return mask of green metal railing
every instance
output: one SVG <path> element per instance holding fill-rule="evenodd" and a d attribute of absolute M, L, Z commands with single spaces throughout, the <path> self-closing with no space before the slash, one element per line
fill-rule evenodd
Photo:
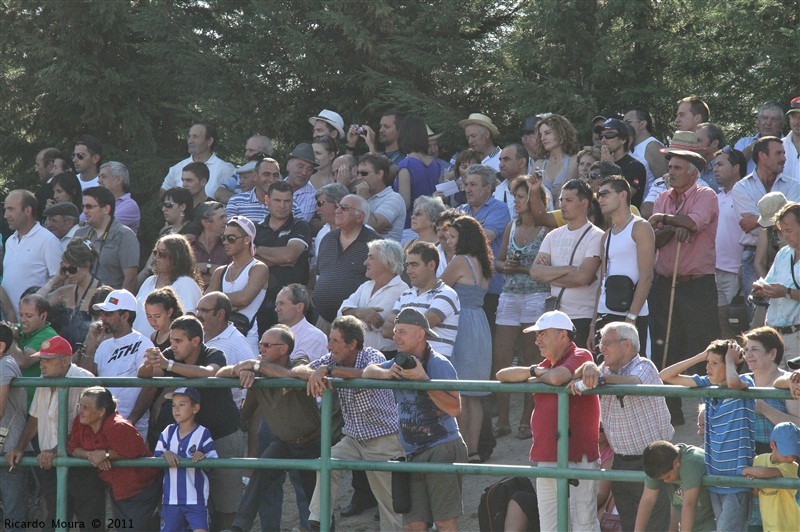
<path fill-rule="evenodd" d="M 319 459 L 264 459 L 242 458 L 208 459 L 203 462 L 203 468 L 235 468 L 313 470 L 320 472 L 320 516 L 330 515 L 331 505 L 330 474 L 331 470 L 396 471 L 476 475 L 554 478 L 558 480 L 557 526 L 559 530 L 568 530 L 568 480 L 577 479 L 643 482 L 646 476 L 641 472 L 576 469 L 568 469 L 568 404 L 570 393 L 566 388 L 534 383 L 502 383 L 491 381 L 393 381 L 354 379 L 350 380 L 332 379 L 334 388 L 441 390 L 540 393 L 558 393 L 558 459 L 556 468 L 513 465 L 348 461 L 331 460 L 331 424 L 332 404 L 330 391 L 324 392 L 321 408 L 321 450 Z M 66 452 L 67 432 L 71 422 L 68 418 L 68 387 L 106 386 L 123 387 L 168 387 L 189 386 L 197 388 L 235 388 L 235 379 L 207 379 L 82 377 L 78 378 L 17 378 L 12 380 L 11 386 L 26 387 L 57 387 L 59 400 L 59 439 L 56 458 L 52 461 L 57 473 L 57 497 L 56 518 L 62 522 L 67 522 L 67 472 L 69 467 L 92 467 L 88 460 L 68 457 Z M 627 385 L 610 385 L 583 392 L 596 395 L 637 396 L 790 399 L 789 391 L 770 388 L 752 388 L 742 391 L 723 388 L 686 388 L 677 386 Z M 702 482 L 706 485 L 746 487 L 770 487 L 800 490 L 800 479 L 749 480 L 744 477 L 706 475 Z M 167 462 L 159 457 L 114 461 L 114 467 L 168 467 Z M 261 378 L 256 380 L 255 387 L 306 388 L 305 381 L 293 379 L 273 379 Z M 38 466 L 37 458 L 26 457 L 19 463 L 23 466 Z M 190 459 L 182 459 L 179 467 L 197 467 Z M 328 530 L 328 522 L 322 522 L 321 530 Z"/>

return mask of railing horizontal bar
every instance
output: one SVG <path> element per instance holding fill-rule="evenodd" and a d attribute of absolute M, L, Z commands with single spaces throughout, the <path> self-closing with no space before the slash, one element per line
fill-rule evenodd
<path fill-rule="evenodd" d="M 495 381 L 438 380 L 422 381 L 377 380 L 365 379 L 340 379 L 336 378 L 331 380 L 336 388 L 384 389 L 441 390 L 544 393 L 572 393 L 565 388 L 538 383 L 502 383 Z M 790 391 L 780 389 L 754 387 L 744 391 L 715 387 L 691 388 L 668 385 L 604 385 L 583 393 L 587 394 L 625 396 L 697 397 L 732 398 L 744 397 L 751 398 L 791 399 Z M 58 387 L 63 386 L 81 387 L 94 386 L 137 387 L 168 387 L 187 386 L 201 388 L 236 388 L 234 379 L 205 378 L 201 379 L 180 379 L 165 377 L 147 379 L 116 377 L 80 377 L 68 378 L 47 378 L 46 386 Z M 279 379 L 257 378 L 254 387 L 262 388 L 306 388 L 306 382 L 298 379 Z M 11 382 L 11 387 L 39 387 L 43 385 L 42 379 L 35 377 L 14 378 Z"/>

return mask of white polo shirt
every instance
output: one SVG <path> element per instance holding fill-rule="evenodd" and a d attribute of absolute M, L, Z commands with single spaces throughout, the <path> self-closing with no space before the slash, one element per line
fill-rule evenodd
<path fill-rule="evenodd" d="M 31 230 L 21 238 L 17 230 L 7 239 L 3 265 L 3 274 L 2 285 L 13 305 L 15 312 L 19 312 L 19 300 L 23 292 L 28 288 L 34 286 L 42 286 L 57 273 L 63 251 L 59 239 L 37 222 Z"/>
<path fill-rule="evenodd" d="M 235 166 L 223 160 L 212 154 L 210 158 L 205 163 L 208 167 L 210 176 L 205 188 L 205 192 L 210 198 L 214 198 L 214 194 L 221 184 L 229 177 L 235 173 Z M 174 187 L 182 187 L 181 177 L 184 166 L 196 161 L 190 156 L 170 168 L 162 184 L 161 188 L 167 190 Z"/>

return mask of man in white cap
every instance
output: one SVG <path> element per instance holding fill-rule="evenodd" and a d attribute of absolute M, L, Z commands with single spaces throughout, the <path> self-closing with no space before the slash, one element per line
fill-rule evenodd
<path fill-rule="evenodd" d="M 38 474 L 47 513 L 44 517 L 45 530 L 53 530 L 51 523 L 55 518 L 57 481 L 56 472 L 52 467 L 58 443 L 58 420 L 59 404 L 58 389 L 44 386 L 36 389 L 25 428 L 17 443 L 16 448 L 6 450 L 5 461 L 12 469 L 16 467 L 29 443 L 37 434 L 40 452 L 37 458 L 40 468 Z M 40 360 L 42 378 L 79 377 L 94 377 L 90 372 L 71 363 L 72 348 L 67 340 L 58 335 L 42 343 L 40 351 L 31 356 Z M 69 485 L 68 514 L 75 509 L 79 519 L 89 523 L 94 517 L 104 518 L 105 512 L 104 488 L 98 477 L 87 475 L 80 487 Z M 74 387 L 69 389 L 68 430 L 77 414 L 79 397 L 85 388 Z M 74 478 L 76 474 L 84 477 L 72 469 L 68 475 Z M 97 482 L 88 484 L 93 477 Z M 80 502 L 74 501 L 75 497 L 80 497 Z M 99 493 L 100 497 L 92 497 Z"/>
<path fill-rule="evenodd" d="M 482 158 L 481 163 L 492 167 L 496 172 L 500 172 L 500 158 L 501 148 L 494 145 L 493 138 L 499 136 L 499 132 L 497 128 L 487 116 L 479 113 L 471 113 L 468 118 L 459 122 L 459 126 L 464 129 L 467 142 L 470 148 L 478 152 Z"/>
<path fill-rule="evenodd" d="M 313 127 L 313 138 L 327 136 L 339 140 L 345 137 L 344 126 L 344 121 L 340 114 L 328 109 L 323 109 L 318 115 L 309 117 L 308 121 Z"/>
<path fill-rule="evenodd" d="M 151 340 L 131 327 L 136 317 L 137 303 L 136 298 L 126 290 L 114 290 L 106 298 L 104 302 L 93 306 L 94 310 L 99 312 L 101 327 L 90 327 L 84 356 L 79 364 L 99 377 L 136 377 L 139 366 L 146 350 L 154 346 Z M 109 391 L 118 399 L 118 409 L 121 415 L 133 423 L 146 442 L 150 414 L 149 409 L 157 392 L 157 388 L 108 387 Z M 102 340 L 106 333 L 111 335 L 108 339 Z"/>
<path fill-rule="evenodd" d="M 215 192 L 222 182 L 234 173 L 235 167 L 230 163 L 218 158 L 214 152 L 217 144 L 217 127 L 209 122 L 201 121 L 192 125 L 188 133 L 187 146 L 190 156 L 170 168 L 162 184 L 161 189 L 162 194 L 170 188 L 182 186 L 181 177 L 184 166 L 194 162 L 205 163 L 209 170 L 210 177 L 205 186 L 205 191 L 208 197 L 215 198 Z"/>
<path fill-rule="evenodd" d="M 567 315 L 559 310 L 543 313 L 534 325 L 523 331 L 535 333 L 536 341 L 544 360 L 536 366 L 504 368 L 497 372 L 497 379 L 502 382 L 535 382 L 559 386 L 569 383 L 575 373 L 583 364 L 594 361 L 591 353 L 576 346 L 574 325 Z M 595 395 L 579 396 L 569 396 L 569 469 L 599 469 L 598 439 L 600 416 L 599 398 Z M 535 406 L 531 420 L 533 443 L 529 458 L 540 467 L 557 467 L 557 445 L 558 395 L 550 393 L 534 393 Z M 575 530 L 599 530 L 596 507 L 597 502 L 597 481 L 581 479 L 577 485 L 570 485 L 570 529 Z M 557 479 L 537 478 L 536 485 L 541 530 L 557 530 Z"/>
<path fill-rule="evenodd" d="M 454 418 L 461 412 L 460 395 L 458 391 L 430 390 L 424 393 L 409 390 L 395 389 L 394 395 L 397 406 L 400 442 L 407 456 L 413 455 L 413 462 L 462 463 L 467 462 L 467 449 Z M 456 372 L 448 359 L 432 350 L 427 340 L 438 336 L 431 329 L 425 316 L 418 309 L 407 307 L 399 313 L 394 323 L 394 339 L 399 352 L 395 359 L 379 364 L 370 364 L 363 371 L 362 378 L 389 380 L 428 380 L 432 379 L 457 380 Z M 427 530 L 427 523 L 434 522 L 438 530 L 456 530 L 458 517 L 463 513 L 461 494 L 461 475 L 429 474 L 412 474 L 410 482 L 410 511 L 402 515 L 405 530 Z"/>

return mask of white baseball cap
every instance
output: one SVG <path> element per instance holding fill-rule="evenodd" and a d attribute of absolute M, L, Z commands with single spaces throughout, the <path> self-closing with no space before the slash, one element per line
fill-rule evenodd
<path fill-rule="evenodd" d="M 534 325 L 523 330 L 524 333 L 539 331 L 550 329 L 558 329 L 570 331 L 574 331 L 574 326 L 570 318 L 563 312 L 557 310 L 547 312 L 541 315 Z"/>
<path fill-rule="evenodd" d="M 124 290 L 115 290 L 109 293 L 109 294 L 103 303 L 93 305 L 93 309 L 109 312 L 121 310 L 135 312 L 137 309 L 137 303 L 135 298 L 131 292 Z"/>

